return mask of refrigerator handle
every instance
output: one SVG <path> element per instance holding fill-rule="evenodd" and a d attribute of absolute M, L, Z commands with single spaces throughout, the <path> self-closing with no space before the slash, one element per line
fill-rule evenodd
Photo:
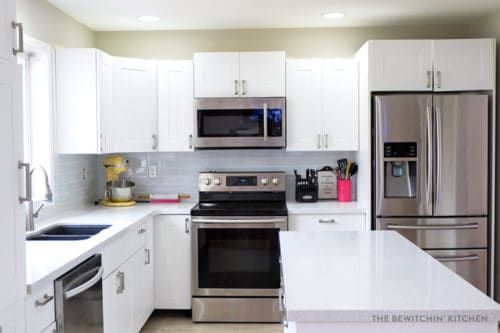
<path fill-rule="evenodd" d="M 441 111 L 440 107 L 436 105 L 435 107 L 436 111 L 435 113 L 436 119 L 436 158 L 435 156 L 436 162 L 436 181 L 435 188 L 436 186 L 435 195 L 435 203 L 437 206 L 440 202 L 441 193 L 442 169 L 441 161 L 442 147 L 442 122 Z"/>
<path fill-rule="evenodd" d="M 431 205 L 432 182 L 432 167 L 433 163 L 432 158 L 432 118 L 431 107 L 427 105 L 426 109 L 427 123 L 427 179 L 426 200 L 427 206 Z"/>

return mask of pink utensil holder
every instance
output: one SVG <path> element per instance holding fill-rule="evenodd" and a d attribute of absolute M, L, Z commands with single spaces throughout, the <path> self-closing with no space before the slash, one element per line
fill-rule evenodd
<path fill-rule="evenodd" d="M 346 180 L 339 179 L 338 182 L 337 187 L 337 191 L 338 201 L 341 202 L 348 202 L 352 201 L 352 182 L 350 179 Z"/>

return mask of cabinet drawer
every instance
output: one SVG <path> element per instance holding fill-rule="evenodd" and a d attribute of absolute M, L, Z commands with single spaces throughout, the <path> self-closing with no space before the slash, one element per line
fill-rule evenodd
<path fill-rule="evenodd" d="M 146 220 L 143 220 L 127 232 L 121 237 L 117 239 L 103 249 L 102 254 L 102 259 L 104 270 L 104 277 L 106 277 L 123 263 L 141 248 L 145 246 L 146 242 L 146 235 L 147 227 Z"/>
<path fill-rule="evenodd" d="M 49 326 L 55 321 L 55 313 L 54 290 L 53 283 L 50 283 L 37 293 L 29 296 L 25 301 L 26 321 L 26 332 L 41 332 Z"/>
<path fill-rule="evenodd" d="M 289 231 L 320 231 L 324 230 L 337 231 L 346 230 L 361 231 L 365 230 L 365 214 L 336 214 L 320 215 L 302 214 L 300 215 L 291 215 L 289 218 Z"/>

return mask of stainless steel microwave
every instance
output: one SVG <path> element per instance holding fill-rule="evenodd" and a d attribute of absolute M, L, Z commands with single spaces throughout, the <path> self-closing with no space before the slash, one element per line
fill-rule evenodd
<path fill-rule="evenodd" d="M 282 148 L 286 146 L 285 105 L 285 98 L 204 98 L 195 100 L 195 120 L 194 147 L 198 149 L 223 148 Z"/>

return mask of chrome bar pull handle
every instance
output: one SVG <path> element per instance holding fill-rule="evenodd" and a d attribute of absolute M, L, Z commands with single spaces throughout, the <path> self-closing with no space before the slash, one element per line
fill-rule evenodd
<path fill-rule="evenodd" d="M 191 133 L 189 136 L 189 149 L 193 149 L 193 136 Z"/>
<path fill-rule="evenodd" d="M 324 134 L 324 148 L 327 149 L 328 149 L 328 134 Z"/>
<path fill-rule="evenodd" d="M 125 288 L 125 273 L 123 272 L 118 272 L 116 277 L 119 282 L 119 283 L 118 287 L 116 291 L 116 294 L 121 294 L 124 292 Z"/>
<path fill-rule="evenodd" d="M 21 23 L 15 22 L 13 20 L 11 24 L 13 29 L 17 30 L 18 34 L 18 46 L 17 48 L 13 48 L 13 54 L 16 55 L 24 52 L 24 41 L 23 24 Z"/>
<path fill-rule="evenodd" d="M 142 234 L 146 232 L 146 229 L 144 228 L 142 228 L 138 230 L 138 234 Z"/>
<path fill-rule="evenodd" d="M 31 171 L 31 167 L 30 163 L 24 163 L 20 161 L 18 163 L 18 169 L 25 169 L 25 197 L 23 197 L 19 196 L 19 202 L 22 203 L 27 202 L 31 202 L 32 200 L 32 186 L 30 173 Z"/>
<path fill-rule="evenodd" d="M 158 148 L 158 135 L 154 134 L 152 136 L 153 142 L 152 146 L 152 150 L 157 150 Z"/>
<path fill-rule="evenodd" d="M 426 197 L 427 205 L 431 205 L 432 181 L 432 167 L 433 163 L 432 144 L 432 118 L 431 107 L 427 106 L 426 110 L 427 122 L 427 182 Z"/>
<path fill-rule="evenodd" d="M 264 136 L 264 141 L 267 141 L 268 139 L 268 105 L 269 104 L 265 103 L 263 105 L 263 118 Z"/>
<path fill-rule="evenodd" d="M 238 88 L 239 82 L 238 80 L 234 80 L 234 88 L 235 90 L 234 95 L 237 96 L 238 96 Z"/>
<path fill-rule="evenodd" d="M 325 220 L 320 219 L 318 222 L 322 224 L 331 224 L 336 223 L 336 220 L 335 219 Z"/>
<path fill-rule="evenodd" d="M 246 95 L 247 91 L 246 86 L 246 80 L 242 80 L 242 94 L 243 96 Z"/>
<path fill-rule="evenodd" d="M 408 225 L 388 224 L 386 228 L 389 230 L 470 230 L 479 228 L 479 223 L 468 223 L 470 224 L 449 225 L 445 224 L 421 225 Z"/>
<path fill-rule="evenodd" d="M 185 218 L 185 233 L 188 234 L 189 234 L 190 230 L 189 232 L 189 218 Z"/>
<path fill-rule="evenodd" d="M 437 88 L 441 88 L 442 82 L 442 75 L 441 71 L 437 71 L 436 74 L 437 84 Z"/>
<path fill-rule="evenodd" d="M 150 265 L 151 263 L 150 249 L 145 249 L 145 257 L 146 255 L 145 261 L 145 265 Z"/>
<path fill-rule="evenodd" d="M 317 137 L 317 149 L 321 149 L 321 134 L 318 134 Z"/>
<path fill-rule="evenodd" d="M 44 294 L 44 296 L 40 299 L 35 301 L 34 305 L 36 306 L 34 307 L 39 307 L 44 306 L 54 299 L 54 297 L 52 296 L 47 295 L 49 294 Z"/>
<path fill-rule="evenodd" d="M 436 120 L 436 157 L 435 155 L 436 161 L 436 168 L 435 201 L 436 205 L 439 205 L 441 198 L 441 193 L 442 171 L 442 131 L 442 127 L 441 110 L 437 105 L 435 114 Z"/>
<path fill-rule="evenodd" d="M 432 71 L 428 70 L 430 71 L 426 71 L 427 79 L 426 86 L 427 88 L 431 88 L 432 86 Z"/>

